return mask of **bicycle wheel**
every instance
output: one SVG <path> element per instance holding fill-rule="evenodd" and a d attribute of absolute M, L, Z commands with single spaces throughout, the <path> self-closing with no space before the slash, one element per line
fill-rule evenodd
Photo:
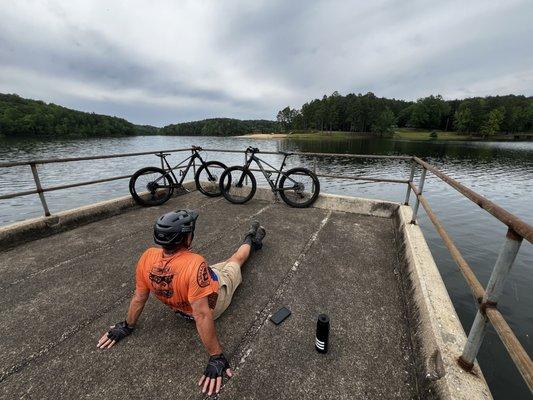
<path fill-rule="evenodd" d="M 155 167 L 147 167 L 141 169 L 134 173 L 129 182 L 129 189 L 132 196 L 137 203 L 143 206 L 151 206 L 160 205 L 166 202 L 171 197 L 174 190 L 174 183 L 172 177 L 165 170 Z"/>
<path fill-rule="evenodd" d="M 246 170 L 241 166 L 234 166 L 226 169 L 221 175 L 219 183 L 219 189 L 225 198 L 232 203 L 238 204 L 242 204 L 250 200 L 254 196 L 256 189 L 256 181 L 254 176 L 247 168 Z"/>
<path fill-rule="evenodd" d="M 320 191 L 320 184 L 316 174 L 305 168 L 293 168 L 284 173 L 279 182 L 280 196 L 287 204 L 293 207 L 300 208 L 310 207 L 316 200 Z"/>
<path fill-rule="evenodd" d="M 222 194 L 219 187 L 219 178 L 224 170 L 227 168 L 225 164 L 217 161 L 209 161 L 199 167 L 196 173 L 195 177 L 195 181 L 197 189 L 203 194 L 210 197 L 216 197 Z"/>

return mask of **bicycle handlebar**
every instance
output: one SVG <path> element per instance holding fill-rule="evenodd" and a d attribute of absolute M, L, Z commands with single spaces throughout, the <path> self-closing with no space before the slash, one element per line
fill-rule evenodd
<path fill-rule="evenodd" d="M 246 149 L 246 152 L 250 152 L 254 153 L 259 152 L 261 151 L 257 148 L 250 146 Z"/>
<path fill-rule="evenodd" d="M 202 151 L 202 147 L 194 145 L 192 145 L 191 148 L 191 150 L 196 151 Z"/>

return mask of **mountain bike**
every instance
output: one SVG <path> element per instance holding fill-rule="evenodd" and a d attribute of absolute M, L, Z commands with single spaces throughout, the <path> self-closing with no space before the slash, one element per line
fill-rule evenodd
<path fill-rule="evenodd" d="M 259 158 L 256 154 L 260 152 L 258 148 L 248 147 L 245 153 L 245 162 L 244 166 L 233 166 L 226 169 L 220 177 L 219 186 L 223 196 L 229 201 L 236 204 L 242 204 L 247 202 L 254 196 L 257 186 L 256 180 L 250 169 L 251 162 L 255 162 L 269 184 L 275 196 L 280 195 L 284 202 L 293 207 L 302 208 L 312 205 L 316 200 L 320 191 L 320 184 L 316 174 L 306 168 L 298 167 L 283 171 L 286 164 L 286 159 L 293 153 L 284 152 L 280 152 L 284 157 L 280 168 L 277 169 L 264 160 Z M 274 170 L 277 175 L 275 180 L 272 179 L 272 172 L 264 170 L 263 163 Z"/>
<path fill-rule="evenodd" d="M 155 153 L 161 160 L 162 168 L 154 167 L 145 167 L 135 172 L 130 179 L 129 185 L 129 189 L 132 196 L 137 203 L 143 206 L 151 206 L 160 205 L 169 200 L 175 189 L 183 189 L 183 182 L 191 166 L 195 165 L 194 162 L 197 158 L 201 164 L 197 170 L 194 179 L 197 189 L 203 194 L 210 197 L 216 197 L 221 195 L 218 184 L 218 178 L 221 172 L 228 167 L 224 164 L 217 161 L 204 161 L 199 153 L 203 149 L 198 146 L 191 146 L 192 154 L 173 168 L 171 167 L 166 158 L 171 153 Z M 188 161 L 185 169 L 181 168 L 179 172 L 180 178 L 176 177 L 173 170 L 178 168 Z"/>

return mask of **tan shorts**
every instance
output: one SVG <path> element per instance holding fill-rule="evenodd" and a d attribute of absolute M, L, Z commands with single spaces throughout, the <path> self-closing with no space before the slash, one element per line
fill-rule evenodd
<path fill-rule="evenodd" d="M 209 267 L 217 274 L 219 281 L 219 288 L 217 302 L 214 311 L 214 319 L 216 319 L 227 309 L 231 302 L 234 292 L 242 281 L 241 268 L 239 264 L 235 262 L 220 262 Z"/>

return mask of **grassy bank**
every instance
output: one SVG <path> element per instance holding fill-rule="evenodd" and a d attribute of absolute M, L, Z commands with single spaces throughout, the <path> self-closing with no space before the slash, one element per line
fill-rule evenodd
<path fill-rule="evenodd" d="M 432 131 L 426 130 L 411 129 L 405 128 L 400 128 L 395 131 L 393 138 L 397 139 L 408 140 L 471 140 L 480 139 L 480 137 L 477 138 L 467 134 L 460 134 L 456 132 L 445 131 L 431 130 Z"/>
<path fill-rule="evenodd" d="M 530 132 L 517 134 L 519 138 L 517 139 L 514 134 L 497 134 L 486 138 L 476 135 L 455 132 L 434 130 L 424 130 L 404 128 L 399 128 L 395 132 L 392 138 L 406 140 L 431 140 L 460 141 L 467 141 L 471 140 L 476 141 L 493 140 L 502 141 L 533 140 L 533 133 Z"/>
<path fill-rule="evenodd" d="M 455 132 L 432 130 L 425 130 L 405 128 L 400 128 L 395 130 L 393 136 L 381 136 L 370 133 L 347 132 L 335 131 L 331 132 L 327 131 L 291 131 L 284 133 L 260 134 L 252 134 L 239 136 L 244 138 L 265 139 L 276 139 L 285 138 L 310 140 L 333 139 L 346 139 L 352 137 L 375 137 L 379 138 L 383 137 L 401 140 L 426 141 L 432 140 L 447 141 L 472 141 L 495 140 L 500 141 L 533 140 L 533 133 L 523 133 L 519 134 L 519 139 L 516 139 L 514 135 L 497 135 L 491 136 L 485 139 L 479 136 L 475 136 L 470 134 L 463 134 Z"/>

